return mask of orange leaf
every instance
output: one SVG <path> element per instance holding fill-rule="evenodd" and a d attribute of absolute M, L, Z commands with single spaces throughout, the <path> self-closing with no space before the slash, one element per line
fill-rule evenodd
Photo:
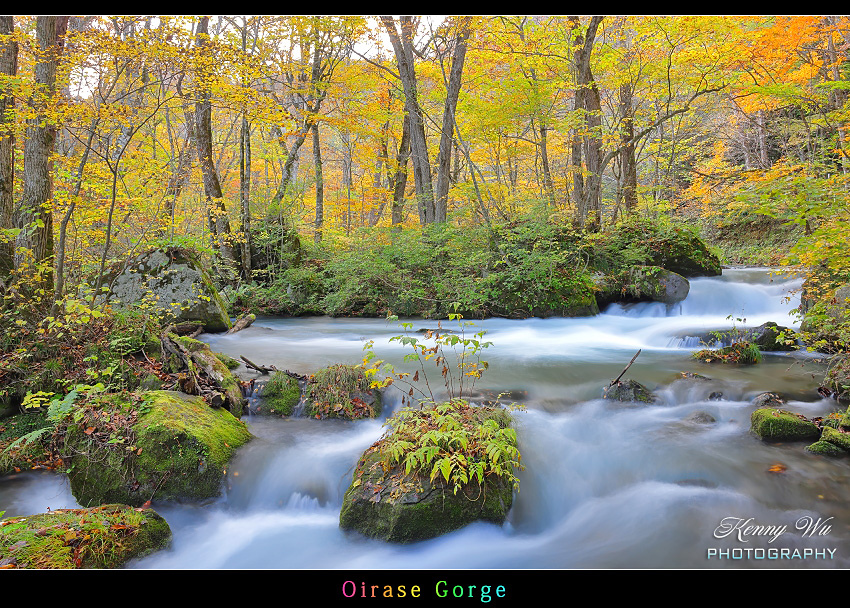
<path fill-rule="evenodd" d="M 88 427 L 84 432 L 85 434 L 89 435 L 93 434 L 92 433 L 95 429 L 95 427 Z"/>

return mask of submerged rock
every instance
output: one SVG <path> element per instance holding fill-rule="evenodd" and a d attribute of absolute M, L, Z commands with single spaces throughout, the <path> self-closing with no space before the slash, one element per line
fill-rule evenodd
<path fill-rule="evenodd" d="M 778 409 L 768 408 L 762 408 L 754 411 L 751 415 L 751 431 L 763 440 L 770 441 L 800 440 L 813 439 L 819 437 L 821 432 L 817 426 L 802 415 Z"/>
<path fill-rule="evenodd" d="M 604 389 L 603 397 L 604 399 L 628 402 L 632 402 L 653 403 L 657 401 L 656 397 L 644 386 L 635 380 L 630 379 L 618 382 Z"/>
<path fill-rule="evenodd" d="M 751 403 L 757 408 L 778 408 L 786 404 L 784 399 L 776 393 L 769 392 L 765 392 L 756 396 Z"/>
<path fill-rule="evenodd" d="M 395 430 L 371 446 L 359 460 L 350 486 L 345 494 L 340 515 L 340 527 L 391 542 L 406 543 L 427 539 L 455 530 L 475 521 L 487 521 L 498 524 L 503 523 L 512 504 L 514 481 L 513 476 L 496 474 L 495 470 L 519 458 L 516 448 L 516 435 L 510 427 L 512 419 L 505 410 L 470 406 L 464 402 L 453 402 L 419 410 L 403 409 L 392 419 Z M 451 422 L 444 432 L 455 437 L 465 436 L 468 440 L 462 448 L 460 443 L 434 438 L 434 444 L 428 439 L 423 447 L 439 453 L 422 469 L 405 470 L 406 457 L 418 446 L 409 445 L 399 459 L 393 460 L 391 454 L 394 449 L 402 449 L 395 440 L 425 436 L 424 429 L 447 421 L 450 416 Z M 486 451 L 486 445 L 511 447 L 516 456 L 502 454 L 500 463 L 493 461 L 495 446 Z M 465 483 L 456 477 L 458 462 L 470 476 Z M 471 452 L 478 445 L 481 452 Z M 489 444 L 495 438 L 499 443 Z"/>
<path fill-rule="evenodd" d="M 86 506 L 115 502 L 139 506 L 151 499 L 199 499 L 217 496 L 220 492 L 226 465 L 236 448 L 252 438 L 245 425 L 224 408 L 212 408 L 200 397 L 173 391 L 151 391 L 140 395 L 130 394 L 105 395 L 96 402 L 86 405 L 67 427 L 63 448 L 73 495 L 80 504 Z"/>

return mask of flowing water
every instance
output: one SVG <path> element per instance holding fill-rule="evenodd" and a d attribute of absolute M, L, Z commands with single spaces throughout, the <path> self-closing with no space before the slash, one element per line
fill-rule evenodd
<path fill-rule="evenodd" d="M 476 388 L 508 392 L 527 407 L 515 414 L 524 469 L 508 521 L 502 526 L 480 523 L 432 540 L 404 546 L 392 545 L 339 530 L 338 512 L 358 455 L 382 434 L 384 418 L 400 406 L 400 393 L 389 392 L 383 419 L 354 422 L 245 417 L 256 439 L 240 449 L 229 467 L 223 496 L 203 504 L 153 504 L 173 528 L 171 548 L 130 564 L 136 568 L 308 568 L 312 569 L 455 568 L 810 568 L 850 566 L 850 466 L 846 459 L 830 459 L 805 453 L 805 443 L 767 444 L 748 434 L 752 397 L 763 391 L 776 391 L 791 399 L 788 408 L 812 417 L 838 410 L 835 402 L 820 399 L 816 391 L 823 365 L 806 354 L 766 354 L 763 362 L 753 366 L 707 365 L 690 356 L 713 330 L 754 327 L 768 320 L 794 327 L 794 294 L 802 279 L 773 275 L 766 269 L 731 269 L 721 277 L 692 279 L 689 298 L 675 306 L 651 303 L 612 306 L 596 317 L 478 321 L 467 332 L 485 329 L 492 344 L 483 354 L 490 366 Z M 403 367 L 404 348 L 388 339 L 400 333 L 398 326 L 379 319 L 262 318 L 238 334 L 201 336 L 217 351 L 305 374 L 332 363 L 361 361 L 365 342 L 372 339 L 377 356 Z M 0 480 L 0 507 L 11 516 L 76 505 L 62 477 L 51 474 L 26 474 Z M 639 348 L 642 352 L 625 375 L 655 390 L 659 401 L 651 406 L 601 400 L 602 388 L 616 378 Z M 710 383 L 679 379 L 682 370 L 710 376 Z M 414 329 L 437 326 L 434 321 L 412 320 Z M 797 527 L 821 519 L 817 532 Z M 698 422 L 695 413 L 709 414 L 715 422 Z"/>

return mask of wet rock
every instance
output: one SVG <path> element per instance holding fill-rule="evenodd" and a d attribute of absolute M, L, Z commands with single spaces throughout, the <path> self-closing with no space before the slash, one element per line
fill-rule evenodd
<path fill-rule="evenodd" d="M 716 419 L 711 415 L 705 412 L 694 412 L 686 418 L 686 421 L 698 424 L 711 424 L 716 423 Z"/>
<path fill-rule="evenodd" d="M 406 473 L 402 464 L 388 465 L 387 457 L 382 450 L 395 439 L 392 434 L 383 438 L 367 450 L 358 462 L 350 486 L 344 495 L 339 527 L 391 542 L 408 543 L 435 537 L 455 530 L 475 521 L 486 521 L 499 524 L 503 523 L 512 504 L 513 484 L 508 477 L 493 474 L 485 475 L 480 479 L 475 475 L 456 489 L 446 480 L 442 472 L 432 479 L 427 471 L 413 471 Z M 476 425 L 489 425 L 497 429 L 508 429 L 513 422 L 506 410 L 462 405 L 459 412 L 462 426 L 474 434 Z M 440 406 L 434 406 L 426 411 L 404 410 L 407 421 L 430 415 L 429 411 Z M 453 454 L 462 453 L 459 445 L 450 447 Z M 470 462 L 476 461 L 483 456 L 475 456 Z"/>
<path fill-rule="evenodd" d="M 752 405 L 758 408 L 778 408 L 785 405 L 785 400 L 781 398 L 777 393 L 766 392 L 758 395 L 752 400 Z"/>
<path fill-rule="evenodd" d="M 629 379 L 627 380 L 618 382 L 604 389 L 603 397 L 604 399 L 629 402 L 655 403 L 657 400 L 650 390 L 635 380 Z"/>
<path fill-rule="evenodd" d="M 791 351 L 797 348 L 793 330 L 786 327 L 780 326 L 774 322 L 767 322 L 754 329 L 746 332 L 745 339 L 758 346 L 761 351 Z"/>
<path fill-rule="evenodd" d="M 841 429 L 835 429 L 827 426 L 822 429 L 821 441 L 827 442 L 845 451 L 850 451 L 850 433 L 843 432 Z"/>
<path fill-rule="evenodd" d="M 845 450 L 827 441 L 820 440 L 806 447 L 806 450 L 812 453 L 827 456 L 841 456 L 846 454 Z"/>
<path fill-rule="evenodd" d="M 709 394 L 708 399 L 711 400 L 719 400 L 723 398 L 723 393 L 719 391 L 714 391 Z"/>
<path fill-rule="evenodd" d="M 772 441 L 801 440 L 814 439 L 820 436 L 821 432 L 817 426 L 802 415 L 784 410 L 769 408 L 762 408 L 754 411 L 751 416 L 751 431 L 763 440 Z"/>

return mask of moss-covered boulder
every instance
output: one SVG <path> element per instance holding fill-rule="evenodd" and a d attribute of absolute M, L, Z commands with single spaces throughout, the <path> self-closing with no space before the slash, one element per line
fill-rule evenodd
<path fill-rule="evenodd" d="M 606 277 L 597 283 L 599 291 L 597 298 L 599 305 L 603 306 L 613 302 L 625 302 L 654 301 L 670 304 L 678 303 L 687 297 L 690 285 L 687 279 L 681 275 L 657 266 L 635 266 L 617 273 Z"/>
<path fill-rule="evenodd" d="M 65 569 L 89 568 L 96 569 L 119 568 L 131 559 L 141 557 L 164 548 L 171 539 L 171 531 L 165 520 L 152 509 L 137 509 L 121 504 L 110 504 L 87 509 L 62 509 L 34 515 L 11 517 L 0 520 L 0 568 Z"/>
<path fill-rule="evenodd" d="M 661 267 L 688 278 L 702 276 L 719 276 L 722 270 L 719 258 L 709 250 L 707 246 L 694 231 L 685 226 L 664 223 L 638 217 L 634 215 L 616 226 L 613 230 L 606 235 L 602 246 L 613 251 L 609 255 L 631 259 L 640 259 L 641 263 Z"/>
<path fill-rule="evenodd" d="M 656 398 L 649 389 L 640 383 L 631 379 L 618 382 L 605 388 L 603 392 L 603 399 L 626 402 L 654 403 Z"/>
<path fill-rule="evenodd" d="M 252 413 L 285 416 L 291 416 L 294 412 L 301 399 L 301 390 L 298 380 L 281 371 L 276 371 L 266 383 L 260 388 L 258 403 L 251 408 Z"/>
<path fill-rule="evenodd" d="M 754 411 L 751 415 L 751 432 L 763 440 L 772 441 L 809 440 L 818 438 L 822 432 L 816 425 L 800 414 L 773 408 L 762 408 Z"/>
<path fill-rule="evenodd" d="M 705 363 L 729 363 L 750 365 L 758 363 L 762 361 L 762 356 L 759 348 L 755 345 L 745 341 L 740 341 L 727 346 L 716 349 L 703 349 L 694 353 L 692 357 Z"/>
<path fill-rule="evenodd" d="M 382 408 L 382 399 L 380 389 L 370 387 L 371 381 L 366 377 L 363 369 L 356 366 L 337 364 L 318 370 L 311 376 L 307 385 L 305 414 L 317 418 L 339 418 L 349 420 L 377 417 L 380 413 Z"/>
<path fill-rule="evenodd" d="M 64 437 L 65 461 L 70 463 L 68 471 L 72 492 L 79 503 L 85 506 L 116 502 L 139 506 L 151 499 L 199 499 L 217 496 L 220 492 L 225 468 L 235 449 L 252 437 L 243 423 L 224 408 L 211 408 L 202 398 L 173 391 L 152 391 L 141 394 L 109 395 L 78 406 L 71 415 Z"/>
<path fill-rule="evenodd" d="M 845 451 L 850 451 L 850 433 L 844 432 L 843 430 L 829 427 L 830 426 L 825 426 L 822 431 L 821 440 L 829 443 Z"/>
<path fill-rule="evenodd" d="M 821 440 L 819 440 L 808 446 L 807 446 L 806 450 L 811 453 L 820 455 L 833 457 L 846 455 L 845 450 L 829 442 Z"/>
<path fill-rule="evenodd" d="M 177 321 L 197 322 L 210 332 L 224 331 L 231 327 L 226 304 L 216 288 L 210 274 L 203 266 L 198 257 L 186 249 L 173 247 L 147 251 L 133 258 L 121 273 L 116 272 L 109 297 L 128 306 L 137 306 L 140 302 L 147 301 L 158 308 L 172 313 Z"/>
<path fill-rule="evenodd" d="M 503 523 L 511 506 L 516 482 L 513 472 L 519 465 L 519 455 L 510 415 L 503 409 L 470 406 L 467 402 L 434 405 L 418 410 L 404 408 L 388 421 L 393 430 L 367 450 L 358 461 L 351 484 L 344 496 L 340 517 L 340 527 L 391 542 L 406 543 L 427 539 L 455 530 L 475 521 L 487 521 L 498 524 Z"/>

